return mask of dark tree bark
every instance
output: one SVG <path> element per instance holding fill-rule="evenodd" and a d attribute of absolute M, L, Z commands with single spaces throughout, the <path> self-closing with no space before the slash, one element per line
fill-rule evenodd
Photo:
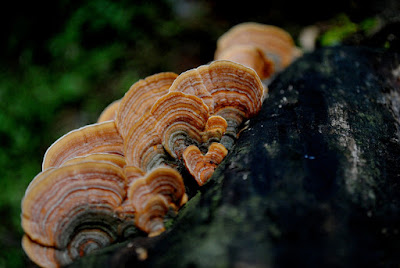
<path fill-rule="evenodd" d="M 270 86 L 270 92 L 259 115 L 251 120 L 248 128 L 243 131 L 234 148 L 218 168 L 210 181 L 196 193 L 173 221 L 168 231 L 156 238 L 137 238 L 121 243 L 78 261 L 71 267 L 96 267 L 100 266 L 123 267 L 130 265 L 153 267 L 327 267 L 389 266 L 400 264 L 399 250 L 400 246 L 400 95 L 400 56 L 364 48 L 339 47 L 322 49 L 304 56 L 280 74 Z"/>

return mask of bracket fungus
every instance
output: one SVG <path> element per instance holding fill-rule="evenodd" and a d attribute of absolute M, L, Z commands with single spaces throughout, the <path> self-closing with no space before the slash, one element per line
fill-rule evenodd
<path fill-rule="evenodd" d="M 34 262 L 43 267 L 56 267 L 67 264 L 79 257 L 127 237 L 139 229 L 151 236 L 157 235 L 164 231 L 164 216 L 170 211 L 178 211 L 188 200 L 183 179 L 178 170 L 186 168 L 200 186 L 207 182 L 234 144 L 245 121 L 259 113 L 266 88 L 262 83 L 259 74 L 263 78 L 270 75 L 278 65 L 285 66 L 293 59 L 294 43 L 286 32 L 275 27 L 255 24 L 243 24 L 231 30 L 219 40 L 216 58 L 225 58 L 233 60 L 218 60 L 180 74 L 169 72 L 155 74 L 133 84 L 123 98 L 112 103 L 102 112 L 97 123 L 72 131 L 57 140 L 47 151 L 43 159 L 42 171 L 31 182 L 22 201 L 22 224 L 25 234 L 22 243 L 25 251 Z"/>
<path fill-rule="evenodd" d="M 296 47 L 294 42 L 289 33 L 279 27 L 257 23 L 249 22 L 237 25 L 233 27 L 219 38 L 217 42 L 217 49 L 215 53 L 215 60 L 221 59 L 230 60 L 243 64 L 256 70 L 261 79 L 266 79 L 272 76 L 273 73 L 280 71 L 285 68 L 296 58 L 301 54 L 300 50 Z"/>
<path fill-rule="evenodd" d="M 99 248 L 113 243 L 121 234 L 121 227 L 122 222 L 116 215 L 115 209 L 121 205 L 126 195 L 125 189 L 126 181 L 122 168 L 113 164 L 104 162 L 85 161 L 74 164 L 45 170 L 35 177 L 27 189 L 22 202 L 22 226 L 26 234 L 23 243 L 24 251 L 39 265 L 47 266 L 64 265 L 76 258 Z"/>
<path fill-rule="evenodd" d="M 67 160 L 75 157 L 82 156 L 94 153 L 107 153 L 123 155 L 123 141 L 115 125 L 114 121 L 108 121 L 106 122 L 98 123 L 86 126 L 70 132 L 60 138 L 48 148 L 45 154 L 42 166 L 42 170 L 45 170 L 51 167 L 57 167 L 63 164 Z"/>

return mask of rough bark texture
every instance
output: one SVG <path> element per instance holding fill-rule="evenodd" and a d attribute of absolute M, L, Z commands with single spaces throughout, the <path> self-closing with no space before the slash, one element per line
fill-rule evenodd
<path fill-rule="evenodd" d="M 72 267 L 97 267 L 101 266 L 121 267 L 132 265 L 151 267 L 157 266 L 188 267 L 327 267 L 387 266 L 400 264 L 398 252 L 400 245 L 400 153 L 399 108 L 400 58 L 398 54 L 387 54 L 374 50 L 346 47 L 321 49 L 300 59 L 279 75 L 270 87 L 270 93 L 259 115 L 251 121 L 247 129 L 243 131 L 233 150 L 218 168 L 209 183 L 202 187 L 179 213 L 168 232 L 156 238 L 137 238 L 117 245 L 76 262 Z"/>

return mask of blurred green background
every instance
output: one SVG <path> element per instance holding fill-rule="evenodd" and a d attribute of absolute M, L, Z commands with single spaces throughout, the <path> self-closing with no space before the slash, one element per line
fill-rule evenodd
<path fill-rule="evenodd" d="M 60 136 L 73 129 L 95 122 L 101 111 L 114 100 L 122 97 L 130 86 L 139 79 L 161 71 L 181 72 L 212 61 L 217 38 L 235 24 L 246 21 L 255 21 L 279 26 L 290 32 L 296 40 L 303 27 L 317 23 L 321 25 L 335 25 L 334 32 L 320 40 L 325 45 L 336 42 L 345 33 L 357 31 L 359 23 L 383 10 L 388 1 L 379 4 L 359 1 L 298 1 L 294 3 L 287 0 L 271 3 L 249 0 L 244 3 L 233 4 L 229 1 L 114 1 L 108 0 L 74 1 L 34 1 L 26 2 L 14 1 L 1 8 L 0 24 L 3 28 L 0 46 L 0 255 L 0 267 L 34 267 L 22 251 L 20 241 L 23 233 L 20 223 L 20 203 L 27 185 L 40 170 L 42 158 L 47 148 Z"/>

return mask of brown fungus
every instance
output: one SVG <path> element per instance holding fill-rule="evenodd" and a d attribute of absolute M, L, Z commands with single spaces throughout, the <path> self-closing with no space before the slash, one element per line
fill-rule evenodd
<path fill-rule="evenodd" d="M 186 202 L 187 198 L 184 185 L 183 180 L 179 172 L 172 168 L 168 167 L 158 167 L 145 175 L 145 176 L 138 178 L 131 183 L 128 190 L 128 203 L 130 203 L 135 210 L 136 214 L 135 222 L 138 227 L 153 236 L 160 233 L 165 230 L 163 222 L 164 217 L 169 208 L 176 210 Z"/>
<path fill-rule="evenodd" d="M 109 121 L 86 126 L 70 132 L 60 138 L 48 148 L 45 154 L 42 166 L 42 170 L 45 170 L 51 167 L 57 167 L 63 164 L 63 162 L 75 157 L 82 156 L 94 153 L 107 153 L 123 155 L 123 141 L 115 125 L 115 121 Z"/>
<path fill-rule="evenodd" d="M 222 59 L 177 75 L 173 73 L 160 73 L 134 83 L 123 98 L 110 104 L 100 116 L 97 123 L 70 132 L 59 139 L 47 150 L 43 162 L 43 171 L 35 177 L 28 187 L 22 202 L 22 224 L 25 234 L 22 243 L 25 251 L 34 262 L 43 267 L 56 267 L 68 264 L 77 258 L 136 232 L 135 226 L 153 236 L 165 231 L 164 216 L 170 211 L 177 211 L 187 200 L 182 176 L 175 168 L 183 163 L 200 186 L 206 183 L 232 147 L 245 121 L 259 113 L 265 90 L 259 77 L 270 77 L 272 71 L 286 66 L 294 59 L 296 52 L 293 41 L 287 33 L 275 27 L 249 23 L 235 27 L 219 39 L 216 59 Z"/>
<path fill-rule="evenodd" d="M 183 79 L 180 75 L 171 86 L 170 91 L 177 91 L 194 95 L 202 99 L 209 106 L 210 115 L 218 115 L 225 119 L 227 123 L 227 127 L 224 135 L 221 139 L 222 144 L 228 149 L 232 147 L 243 120 L 250 118 L 257 114 L 261 107 L 263 98 L 264 88 L 259 77 L 254 70 L 243 65 L 229 61 L 215 61 L 208 65 L 204 65 L 188 71 L 183 74 Z M 192 82 L 191 77 L 195 78 L 195 83 Z"/>
<path fill-rule="evenodd" d="M 122 222 L 117 216 L 115 209 L 121 205 L 126 195 L 125 189 L 126 181 L 122 168 L 116 165 L 104 162 L 86 161 L 55 168 L 50 168 L 36 176 L 27 189 L 22 202 L 22 225 L 26 236 L 23 241 L 23 247 L 28 256 L 38 264 L 42 266 L 51 267 L 68 264 L 73 260 L 94 250 L 113 243 L 120 235 Z"/>
<path fill-rule="evenodd" d="M 222 59 L 224 53 L 225 53 L 235 46 L 243 46 L 243 45 L 256 47 L 262 51 L 267 58 L 273 62 L 275 71 L 279 71 L 286 67 L 296 58 L 300 55 L 300 51 L 296 46 L 290 34 L 278 27 L 270 25 L 266 25 L 258 23 L 248 22 L 237 25 L 233 27 L 218 39 L 217 45 L 217 49 L 215 53 L 215 59 Z M 255 66 L 248 66 L 253 68 Z"/>

